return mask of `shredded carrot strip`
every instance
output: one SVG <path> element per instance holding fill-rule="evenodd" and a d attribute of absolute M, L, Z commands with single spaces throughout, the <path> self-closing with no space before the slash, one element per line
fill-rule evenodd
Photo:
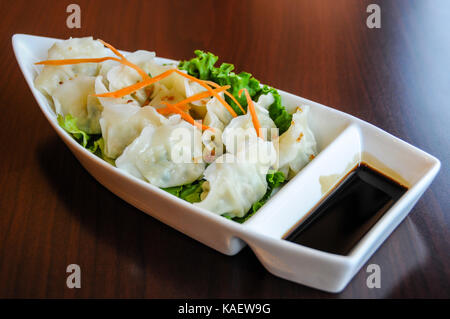
<path fill-rule="evenodd" d="M 262 138 L 263 139 L 261 127 L 257 116 L 253 102 L 247 90 L 247 89 L 244 88 L 239 91 L 239 98 L 241 95 L 243 90 L 245 93 L 248 105 L 248 109 L 250 112 L 252 119 L 253 125 L 256 131 L 258 137 Z"/>
<path fill-rule="evenodd" d="M 182 118 L 186 121 L 202 130 L 213 130 L 211 127 L 201 124 L 195 121 L 188 113 L 184 112 L 177 107 L 173 105 L 166 102 L 161 102 L 166 105 L 166 109 L 167 108 L 174 113 L 180 114 Z"/>
<path fill-rule="evenodd" d="M 189 103 L 211 96 L 212 94 L 208 92 L 200 92 L 185 99 L 172 105 L 184 111 L 189 111 L 190 108 L 188 104 Z M 172 112 L 168 109 L 164 108 L 159 108 L 161 109 L 157 109 L 158 113 L 165 115 L 169 114 Z M 221 87 L 215 90 L 212 91 L 216 92 L 221 92 L 228 89 L 230 87 L 228 84 L 227 86 Z"/>
<path fill-rule="evenodd" d="M 121 59 L 121 63 L 130 67 L 134 69 L 140 74 L 144 81 L 145 80 L 150 78 L 150 77 L 146 72 L 136 65 L 127 60 L 119 51 L 110 44 L 103 41 L 104 40 L 99 39 L 97 40 L 103 44 L 103 45 L 107 47 L 115 54 Z"/>
<path fill-rule="evenodd" d="M 196 82 L 206 89 L 215 97 L 217 98 L 222 105 L 224 105 L 233 117 L 237 117 L 236 113 L 228 103 L 215 92 L 202 80 L 200 80 L 181 71 L 177 69 L 173 69 L 176 73 L 195 82 Z"/>
<path fill-rule="evenodd" d="M 116 55 L 122 59 L 126 59 L 117 49 L 110 44 L 100 39 L 97 40 L 102 43 L 102 44 L 108 48 Z"/>
<path fill-rule="evenodd" d="M 240 109 L 243 113 L 244 114 L 246 114 L 245 110 L 243 108 L 233 95 L 230 92 L 226 91 L 224 93 L 231 98 L 233 102 L 235 102 Z M 206 83 L 216 88 L 220 87 L 221 86 L 212 81 L 206 81 Z"/>
<path fill-rule="evenodd" d="M 157 112 L 163 115 L 168 115 L 173 113 L 170 109 L 166 107 L 164 107 L 156 109 Z M 189 106 L 185 104 L 186 105 L 182 105 L 176 106 L 178 105 L 172 105 L 174 106 L 181 110 L 185 112 L 189 111 Z"/>
<path fill-rule="evenodd" d="M 205 98 L 209 97 L 213 95 L 211 92 L 205 91 L 207 92 L 201 92 L 197 94 L 190 96 L 190 97 L 175 104 L 173 105 L 178 106 L 185 105 L 185 104 L 199 100 Z M 211 91 L 218 93 L 226 90 L 230 88 L 229 84 L 228 86 L 220 87 L 220 86 L 216 89 Z"/>
<path fill-rule="evenodd" d="M 39 65 L 55 65 L 53 66 L 62 65 L 76 64 L 87 63 L 98 63 L 103 62 L 107 60 L 113 60 L 119 62 L 121 62 L 121 60 L 117 58 L 113 57 L 104 57 L 100 58 L 91 58 L 71 59 L 51 60 L 49 60 L 41 61 L 34 64 Z"/>
<path fill-rule="evenodd" d="M 207 92 L 201 92 L 197 94 L 193 95 L 186 99 L 171 105 L 173 106 L 183 110 L 183 111 L 187 111 L 191 108 L 188 105 L 188 103 L 208 97 L 210 97 L 212 94 L 206 91 Z M 161 114 L 166 115 L 171 113 L 170 109 L 165 108 L 161 108 L 156 110 Z M 228 84 L 227 86 L 221 87 L 219 85 L 219 88 L 214 90 L 213 91 L 218 93 L 222 91 L 226 90 L 230 87 Z"/>
<path fill-rule="evenodd" d="M 132 93 L 142 88 L 150 85 L 163 79 L 171 74 L 175 71 L 175 69 L 171 69 L 159 75 L 137 83 L 119 90 L 112 92 L 111 92 L 93 95 L 99 97 L 112 97 L 119 98 Z"/>
<path fill-rule="evenodd" d="M 122 58 L 121 63 L 136 70 L 138 73 L 143 79 L 144 80 L 151 78 L 148 74 L 139 67 L 136 65 L 125 59 L 123 59 Z"/>

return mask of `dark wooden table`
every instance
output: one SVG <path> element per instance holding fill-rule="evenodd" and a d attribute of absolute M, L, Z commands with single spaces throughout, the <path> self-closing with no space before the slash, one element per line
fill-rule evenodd
<path fill-rule="evenodd" d="M 450 297 L 449 193 L 450 119 L 450 1 L 364 1 L 357 0 L 301 1 L 265 1 L 261 0 L 219 1 L 50 1 L 0 0 L 0 38 L 3 46 L 0 55 L 0 297 L 90 297 L 269 298 L 357 298 Z M 409 215 L 368 261 L 381 266 L 381 289 L 369 289 L 366 285 L 367 274 L 365 265 L 341 294 L 328 294 L 280 279 L 267 272 L 248 247 L 233 258 L 223 255 L 195 241 L 137 210 L 108 191 L 86 172 L 54 133 L 40 112 L 16 64 L 11 45 L 11 37 L 16 32 L 63 38 L 92 35 L 110 42 L 124 50 L 149 49 L 164 57 L 187 60 L 197 48 L 208 50 L 220 56 L 221 60 L 234 63 L 238 70 L 248 71 L 263 82 L 357 116 L 438 157 L 443 162 L 440 173 Z M 82 288 L 70 290 L 66 286 L 66 266 L 73 263 L 80 265 L 82 273 Z M 381 6 L 381 29 L 368 29 L 366 7 L 373 2 Z M 74 2 L 81 6 L 81 29 L 68 29 L 66 7 Z"/>

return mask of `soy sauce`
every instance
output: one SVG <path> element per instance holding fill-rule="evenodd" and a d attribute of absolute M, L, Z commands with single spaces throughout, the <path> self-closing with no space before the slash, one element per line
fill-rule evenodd
<path fill-rule="evenodd" d="M 401 185 L 377 171 L 362 163 L 355 167 L 319 205 L 311 211 L 307 218 L 285 236 L 286 240 L 320 250 L 341 255 L 347 255 L 358 242 L 395 202 L 406 192 L 407 188 Z"/>

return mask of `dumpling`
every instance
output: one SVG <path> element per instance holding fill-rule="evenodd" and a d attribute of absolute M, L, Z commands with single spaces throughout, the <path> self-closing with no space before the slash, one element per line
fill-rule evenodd
<path fill-rule="evenodd" d="M 44 66 L 42 70 L 36 78 L 34 84 L 42 93 L 48 97 L 50 97 L 61 82 L 63 83 L 77 75 L 95 76 L 98 74 L 99 64 L 97 63 L 85 63 L 80 64 L 57 66 Z M 112 54 L 99 41 L 95 41 L 92 37 L 86 37 L 84 38 L 73 38 L 55 43 L 48 51 L 48 59 L 52 60 L 80 58 L 96 58 L 108 56 Z"/>
<path fill-rule="evenodd" d="M 156 186 L 163 188 L 182 185 L 191 183 L 200 178 L 205 168 L 205 164 L 202 159 L 201 133 L 197 128 L 184 121 L 177 115 L 170 117 L 168 122 L 160 126 L 148 125 L 142 131 L 139 137 L 135 139 L 133 143 L 128 146 L 123 153 L 116 161 L 116 166 L 121 169 L 139 178 L 147 181 Z"/>
<path fill-rule="evenodd" d="M 189 79 L 185 78 L 184 82 L 186 97 L 194 96 L 193 95 L 207 91 L 205 88 L 198 83 Z M 203 99 L 191 102 L 191 104 L 198 106 L 206 107 L 206 103 L 208 102 L 210 98 L 206 98 L 204 99 Z"/>
<path fill-rule="evenodd" d="M 98 99 L 103 107 L 103 110 L 99 121 L 105 145 L 105 154 L 109 157 L 113 159 L 117 158 L 123 151 L 141 132 L 143 128 L 149 124 L 157 126 L 167 122 L 166 118 L 160 114 L 151 106 L 142 107 L 134 100 L 127 100 L 123 98 L 99 97 Z M 95 82 L 95 90 L 98 95 L 107 91 L 102 81 L 102 77 L 98 76 Z"/>
<path fill-rule="evenodd" d="M 310 162 L 313 157 L 317 155 L 316 145 L 316 141 L 314 136 L 308 125 L 309 106 L 304 104 L 301 108 L 297 108 L 297 111 L 293 114 L 292 123 L 288 130 L 279 137 L 278 146 L 278 156 L 279 160 L 278 165 L 278 170 L 282 171 L 287 178 L 291 178 L 303 168 L 306 164 Z"/>
<path fill-rule="evenodd" d="M 276 152 L 272 142 L 266 142 L 259 138 L 254 134 L 255 140 L 253 138 L 240 145 L 237 154 L 227 153 L 219 157 L 209 166 L 205 170 L 204 177 L 207 181 L 202 186 L 204 191 L 201 196 L 203 201 L 193 204 L 199 207 L 206 209 L 220 215 L 227 213 L 230 217 L 243 217 L 249 210 L 254 203 L 263 197 L 267 190 L 267 186 L 266 175 L 269 169 L 276 161 Z"/>
<path fill-rule="evenodd" d="M 186 94 L 184 82 L 185 78 L 182 76 L 176 73 L 172 73 L 171 75 L 158 82 L 163 85 L 167 88 L 167 89 L 172 91 L 175 94 L 180 96 L 184 99 L 186 98 Z M 154 71 L 155 73 L 156 74 L 152 76 L 158 75 L 162 73 L 171 69 L 177 69 L 176 65 L 168 64 L 170 65 L 159 66 L 158 65 L 159 69 Z"/>
<path fill-rule="evenodd" d="M 95 77 L 80 75 L 66 81 L 57 87 L 53 92 L 52 97 L 54 104 L 56 113 L 65 116 L 69 114 L 76 118 L 78 128 L 90 134 L 97 134 L 101 133 L 99 119 L 103 108 L 96 97 L 92 96 L 95 92 Z"/>
<path fill-rule="evenodd" d="M 177 90 L 173 88 L 172 89 L 168 89 L 164 84 L 159 83 L 155 83 L 153 86 L 153 91 L 149 105 L 157 107 L 164 107 L 164 103 L 163 105 L 162 102 L 173 104 L 185 99 L 185 96 L 183 95 Z"/>
<path fill-rule="evenodd" d="M 154 59 L 156 54 L 153 52 L 143 50 L 139 50 L 129 54 L 125 54 L 126 59 L 132 63 L 138 66 L 147 73 L 150 73 L 151 76 L 154 76 L 155 70 L 159 71 L 159 67 L 156 63 Z M 119 62 L 110 60 L 102 62 L 99 74 L 103 76 L 106 81 L 107 75 L 109 71 L 118 66 L 122 67 L 124 65 Z M 129 70 L 132 75 L 134 75 L 137 80 L 142 80 L 137 71 L 129 67 L 123 67 L 124 70 Z"/>
<path fill-rule="evenodd" d="M 109 91 L 116 91 L 136 83 L 142 81 L 142 77 L 137 71 L 130 67 L 122 64 L 116 61 L 104 61 L 101 66 L 100 72 Z M 126 55 L 127 60 L 138 66 L 147 73 L 150 74 L 153 69 L 155 53 L 147 51 L 141 50 L 130 54 Z M 150 87 L 147 87 L 139 90 L 126 97 L 127 100 L 132 99 L 137 101 L 142 105 L 148 98 L 149 94 L 151 94 Z"/>
<path fill-rule="evenodd" d="M 208 163 L 212 162 L 218 157 L 223 154 L 224 148 L 222 140 L 222 132 L 224 128 L 224 125 L 218 118 L 214 113 L 208 113 L 208 126 L 214 129 L 212 130 L 204 130 L 202 134 L 202 142 L 204 146 L 203 155 L 204 160 Z"/>
<path fill-rule="evenodd" d="M 109 97 L 97 97 L 98 100 L 102 106 L 108 106 L 120 104 L 128 104 L 139 105 L 136 101 L 127 99 L 123 97 L 119 98 Z M 98 94 L 108 93 L 109 92 L 105 86 L 103 79 L 103 76 L 100 75 L 96 77 L 95 82 L 95 93 Z"/>
<path fill-rule="evenodd" d="M 256 135 L 250 111 L 245 114 L 232 119 L 223 132 L 222 139 L 226 147 L 229 152 L 235 153 L 237 149 L 237 145 L 249 138 L 249 136 Z M 262 133 L 264 140 L 269 141 L 275 136 L 277 131 L 276 126 L 271 118 L 270 119 L 269 113 L 265 107 L 258 102 L 254 102 L 256 114 L 262 129 Z"/>
<path fill-rule="evenodd" d="M 226 108 L 216 97 L 213 97 L 207 102 L 206 107 L 207 112 L 204 119 L 204 124 L 209 126 L 213 125 L 214 118 L 216 118 L 222 123 L 224 127 L 228 125 L 233 118 L 229 111 Z M 224 93 L 222 92 L 218 95 L 223 99 L 224 97 Z"/>
<path fill-rule="evenodd" d="M 105 144 L 105 154 L 109 157 L 113 159 L 117 158 L 130 143 L 137 137 L 138 137 L 144 127 L 150 124 L 157 126 L 163 124 L 167 119 L 161 115 L 151 106 L 141 107 L 135 104 L 130 103 L 128 104 L 120 104 L 105 106 L 101 115 L 100 123 L 102 134 Z"/>
<path fill-rule="evenodd" d="M 256 104 L 262 108 L 268 110 L 269 106 L 273 104 L 275 101 L 274 97 L 273 97 L 272 93 L 267 93 L 269 94 L 264 94 L 259 97 L 257 102 L 254 104 Z"/>
<path fill-rule="evenodd" d="M 206 114 L 207 110 L 206 104 L 211 100 L 210 96 L 205 98 L 191 102 L 191 107 L 190 112 L 197 118 L 204 118 Z M 192 96 L 206 91 L 207 90 L 198 83 L 189 79 L 185 78 L 184 80 L 185 88 L 185 92 L 186 98 L 188 98 Z"/>
<path fill-rule="evenodd" d="M 185 98 L 184 78 L 177 74 L 173 74 L 168 77 L 151 86 L 138 90 L 125 98 L 138 101 L 141 106 L 147 101 L 150 94 L 152 100 L 159 96 L 161 101 L 163 97 L 167 97 L 168 102 L 173 103 L 177 102 Z M 137 71 L 116 61 L 106 61 L 102 63 L 100 73 L 104 78 L 104 83 L 107 87 L 109 91 L 115 91 L 142 81 L 142 78 Z M 127 60 L 139 67 L 152 77 L 156 76 L 174 67 L 175 66 L 164 66 L 157 64 L 154 58 L 156 53 L 143 50 L 139 50 L 125 56 Z M 159 92 L 162 87 L 167 92 Z M 154 101 L 151 105 L 155 105 Z"/>
<path fill-rule="evenodd" d="M 223 154 L 224 148 L 222 138 L 222 134 L 225 127 L 232 120 L 232 116 L 226 108 L 219 102 L 217 98 L 214 97 L 207 102 L 206 107 L 207 112 L 204 120 L 204 124 L 214 129 L 214 131 L 209 130 L 205 130 L 202 135 L 202 139 L 204 146 L 204 158 L 207 163 L 211 163 L 216 158 Z M 218 94 L 223 98 L 223 92 Z"/>

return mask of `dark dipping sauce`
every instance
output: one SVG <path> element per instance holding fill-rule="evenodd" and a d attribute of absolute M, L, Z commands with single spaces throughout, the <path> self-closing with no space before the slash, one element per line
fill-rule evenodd
<path fill-rule="evenodd" d="M 326 198 L 313 209 L 305 220 L 298 223 L 283 237 L 289 241 L 320 250 L 341 255 L 347 255 L 360 240 L 393 204 L 406 192 L 407 188 L 401 185 L 365 164 L 361 163 L 346 175 L 329 194 Z"/>

